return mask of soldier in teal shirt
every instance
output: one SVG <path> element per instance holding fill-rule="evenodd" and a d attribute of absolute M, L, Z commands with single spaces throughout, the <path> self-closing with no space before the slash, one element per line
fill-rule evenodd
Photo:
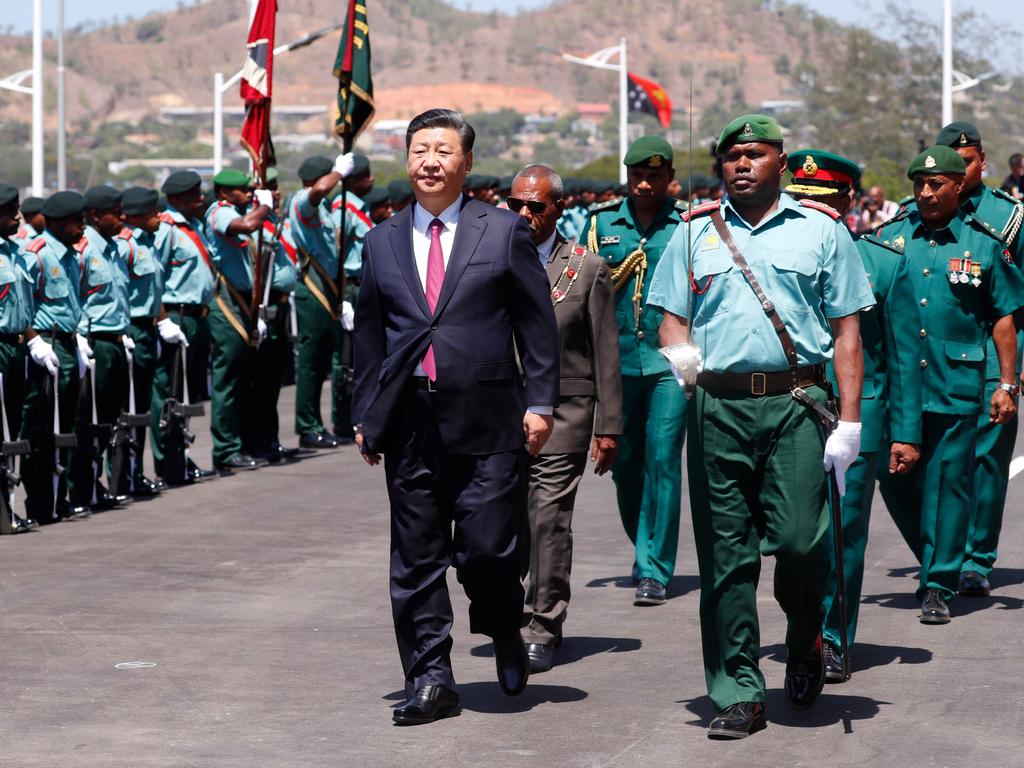
<path fill-rule="evenodd" d="M 28 366 L 27 393 L 23 410 L 22 437 L 29 439 L 33 451 L 22 463 L 27 515 L 42 524 L 89 515 L 88 507 L 68 504 L 67 497 L 69 486 L 67 473 L 62 473 L 55 484 L 54 413 L 54 375 L 59 393 L 59 423 L 62 434 L 73 431 L 80 387 L 80 377 L 86 371 L 88 362 L 77 345 L 75 333 L 82 315 L 79 294 L 80 263 L 74 245 L 81 241 L 84 233 L 84 199 L 78 192 L 57 192 L 47 199 L 43 209 L 46 220 L 45 230 L 26 248 L 24 265 L 33 288 L 34 310 L 28 344 L 33 363 Z M 71 450 L 62 448 L 61 466 L 70 467 Z"/>
<path fill-rule="evenodd" d="M 217 286 L 209 322 L 213 340 L 211 360 L 212 398 L 211 428 L 214 466 L 223 473 L 252 469 L 267 463 L 244 452 L 242 435 L 244 422 L 252 417 L 246 410 L 248 392 L 252 385 L 250 341 L 258 345 L 266 334 L 266 323 L 257 315 L 259 301 L 252 301 L 253 273 L 252 251 L 256 246 L 252 235 L 259 230 L 272 208 L 265 201 L 272 196 L 268 189 L 257 190 L 260 197 L 255 208 L 248 209 L 253 197 L 248 176 L 234 169 L 224 169 L 213 178 L 216 201 L 208 210 L 206 218 L 211 238 L 211 258 L 217 270 Z"/>
<path fill-rule="evenodd" d="M 22 222 L 12 240 L 19 245 L 24 248 L 41 233 L 45 225 L 45 220 L 42 214 L 42 207 L 44 202 L 42 198 L 30 196 L 21 201 L 20 208 Z"/>
<path fill-rule="evenodd" d="M 791 705 L 802 710 L 813 704 L 825 683 L 821 631 L 825 590 L 829 567 L 825 542 L 828 525 L 825 470 L 834 469 L 840 487 L 859 450 L 862 355 L 858 314 L 874 301 L 854 243 L 835 210 L 807 201 L 797 203 L 779 190 L 786 163 L 781 130 L 773 118 L 749 114 L 729 123 L 716 145 L 729 195 L 722 201 L 693 209 L 689 223 L 679 227 L 655 272 L 647 304 L 665 310 L 659 338 L 682 380 L 700 371 L 689 413 L 688 478 L 701 584 L 701 629 L 706 681 L 718 713 L 709 726 L 710 738 L 742 738 L 764 728 L 765 681 L 759 669 L 760 641 L 756 597 L 762 555 L 775 555 L 775 596 L 787 617 L 785 694 Z M 827 438 L 815 409 L 826 402 L 825 364 L 833 359 L 841 396 L 838 426 Z M 721 227 L 734 241 L 789 334 L 787 346 L 730 253 Z M 703 356 L 703 371 L 692 346 L 695 342 Z"/>
<path fill-rule="evenodd" d="M 213 264 L 202 218 L 205 209 L 200 176 L 193 171 L 178 171 L 168 176 L 161 188 L 169 202 L 166 211 L 159 216 L 168 227 L 157 230 L 155 250 L 163 255 L 163 303 L 175 325 L 165 324 L 158 328 L 163 345 L 155 377 L 151 407 L 151 446 L 157 475 L 163 477 L 164 437 L 159 422 L 164 402 L 171 392 L 171 379 L 175 357 L 181 354 L 181 343 L 187 348 L 187 368 L 184 379 L 190 401 L 198 402 L 206 398 L 207 366 L 210 354 L 211 337 L 208 305 L 214 294 Z M 212 475 L 212 471 L 199 469 L 190 459 L 187 483 Z M 185 394 L 177 391 L 179 399 Z"/>
<path fill-rule="evenodd" d="M 878 237 L 906 251 L 911 265 L 910 277 L 920 311 L 923 424 L 922 460 L 908 477 L 883 476 L 880 489 L 891 514 L 921 565 L 917 595 L 922 604 L 921 623 L 944 624 L 950 621 L 948 602 L 957 592 L 967 539 L 973 479 L 971 470 L 981 413 L 988 411 L 992 423 L 1005 424 L 1015 415 L 1017 393 L 1017 344 L 1012 313 L 1024 305 L 1024 279 L 1003 243 L 971 214 L 960 211 L 958 198 L 964 188 L 966 167 L 960 155 L 948 146 L 936 146 L 920 154 L 909 166 L 908 175 L 914 182 L 916 206 L 905 209 L 879 230 Z M 988 402 L 984 401 L 987 342 L 994 340 L 1001 379 Z"/>
<path fill-rule="evenodd" d="M 339 303 L 337 226 L 326 197 L 341 180 L 352 173 L 355 163 L 352 154 L 339 156 L 334 162 L 325 157 L 315 156 L 305 159 L 297 172 L 304 187 L 292 197 L 288 213 L 292 238 L 298 255 L 299 279 L 294 296 L 298 323 L 295 430 L 300 436 L 300 446 L 307 448 L 335 448 L 342 442 L 351 442 L 352 434 L 332 435 L 325 430 L 320 411 L 320 393 L 324 379 L 334 371 L 336 376 L 340 369 L 332 365 L 342 342 L 342 325 L 336 310 Z M 332 389 L 335 395 L 342 390 L 337 381 Z"/>
<path fill-rule="evenodd" d="M 917 306 L 909 280 L 909 262 L 901 250 L 869 235 L 855 240 L 875 299 L 875 306 L 859 314 L 864 360 L 864 374 L 861 401 L 861 442 L 859 455 L 845 475 L 846 489 L 841 501 L 844 573 L 838 575 L 832 534 L 827 539 L 830 562 L 829 584 L 824 603 L 823 639 L 827 681 L 845 682 L 848 672 L 841 653 L 841 618 L 837 598 L 840 577 L 845 587 L 847 643 L 854 646 L 859 611 L 870 516 L 877 473 L 907 473 L 918 460 L 921 437 L 921 390 L 918 335 L 911 330 L 920 327 Z M 860 167 L 848 159 L 821 150 L 807 149 L 791 153 L 787 164 L 794 178 L 785 191 L 795 199 L 810 199 L 829 206 L 845 219 L 861 175 Z M 829 371 L 830 381 L 835 382 L 834 371 Z"/>
<path fill-rule="evenodd" d="M 663 314 L 657 307 L 644 307 L 655 270 L 682 217 L 675 200 L 666 194 L 669 182 L 674 178 L 672 147 L 663 138 L 650 136 L 635 141 L 624 158 L 631 194 L 622 200 L 594 207 L 580 241 L 608 264 L 616 291 L 616 316 L 618 322 L 623 390 L 623 431 L 613 469 L 619 512 L 626 532 L 635 548 L 634 578 L 639 581 L 633 601 L 639 606 L 665 603 L 667 586 L 674 572 L 678 540 L 681 493 L 681 454 L 684 437 L 686 401 L 658 348 L 658 328 Z"/>

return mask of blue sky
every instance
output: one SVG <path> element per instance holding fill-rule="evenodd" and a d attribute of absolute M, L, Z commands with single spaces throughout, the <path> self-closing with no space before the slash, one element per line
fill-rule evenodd
<path fill-rule="evenodd" d="M 88 19 L 103 20 L 130 15 L 140 17 L 150 11 L 174 9 L 179 3 L 191 4 L 194 0 L 92 0 L 88 2 L 65 0 L 67 25 L 72 26 Z M 885 7 L 885 0 L 862 0 L 856 3 L 845 0 L 803 0 L 807 6 L 841 21 L 876 26 L 878 15 Z M 1020 0 L 954 0 L 954 12 L 973 10 L 984 14 L 1004 28 L 1016 29 L 1019 39 L 1024 38 L 1024 22 L 1017 13 L 1011 14 L 1006 10 Z M 0 27 L 10 23 L 16 32 L 28 32 L 32 24 L 32 0 L 10 0 L 0 23 Z M 518 8 L 530 8 L 545 4 L 549 0 L 452 0 L 452 5 L 477 10 L 514 10 Z M 903 4 L 938 21 L 941 16 L 942 0 L 903 0 Z M 54 0 L 43 0 L 44 27 L 55 28 L 58 2 Z M 1015 54 L 1021 59 L 1023 53 L 1019 50 L 1002 53 L 1008 59 Z M 288 0 L 279 0 L 281 5 L 287 4 Z M 878 30 L 885 34 L 884 26 Z M 701 0 L 709 3 L 715 0 Z"/>

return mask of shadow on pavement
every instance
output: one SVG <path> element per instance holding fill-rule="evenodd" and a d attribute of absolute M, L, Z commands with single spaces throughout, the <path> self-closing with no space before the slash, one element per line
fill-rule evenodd
<path fill-rule="evenodd" d="M 997 589 L 1020 584 L 1024 584 L 1024 569 L 997 568 L 988 576 L 993 589 Z"/>
<path fill-rule="evenodd" d="M 852 652 L 853 672 L 862 671 L 876 667 L 886 666 L 894 663 L 915 665 L 929 663 L 933 658 L 933 653 L 929 650 L 924 648 L 897 646 L 890 646 L 861 643 L 855 643 Z M 761 656 L 785 665 L 787 655 L 785 644 L 776 644 L 770 646 L 762 647 Z M 835 686 L 830 685 L 825 691 L 834 690 Z"/>
<path fill-rule="evenodd" d="M 993 594 L 989 597 L 957 597 L 951 604 L 951 613 L 954 619 L 959 616 L 965 616 L 980 611 L 989 609 L 1002 610 L 1017 610 L 1024 607 L 1024 599 Z"/>
<path fill-rule="evenodd" d="M 909 610 L 920 610 L 920 604 L 915 595 L 913 590 L 903 592 L 887 593 L 872 595 L 864 595 L 862 598 L 862 604 L 878 605 L 882 607 Z"/>
<path fill-rule="evenodd" d="M 458 686 L 461 698 L 461 705 L 464 710 L 492 714 L 519 713 L 528 711 L 538 705 L 546 703 L 563 703 L 580 701 L 588 697 L 587 692 L 575 687 L 529 683 L 523 693 L 515 698 L 504 695 L 496 682 L 474 682 Z"/>
<path fill-rule="evenodd" d="M 685 595 L 700 588 L 700 576 L 695 575 L 681 575 L 673 576 L 667 587 L 667 596 L 669 600 Z M 592 579 L 584 585 L 588 588 L 601 588 L 609 586 L 624 589 L 636 589 L 630 575 Z"/>
<path fill-rule="evenodd" d="M 916 578 L 920 570 L 920 566 L 908 566 L 906 567 L 894 568 L 890 569 L 888 575 L 895 578 L 912 576 Z"/>
<path fill-rule="evenodd" d="M 794 710 L 787 702 L 783 691 L 774 689 L 768 691 L 765 712 L 769 725 L 776 724 L 791 727 L 824 727 L 843 722 L 845 733 L 853 733 L 852 722 L 856 720 L 870 720 L 878 714 L 882 705 L 890 705 L 891 702 L 879 701 L 865 696 L 835 695 L 827 688 L 811 709 L 803 711 Z M 678 701 L 698 718 L 686 721 L 688 725 L 706 728 L 717 712 L 709 697 L 704 696 L 696 699 Z"/>
<path fill-rule="evenodd" d="M 632 638 L 598 637 L 586 637 L 568 636 L 563 639 L 561 647 L 556 651 L 555 660 L 556 667 L 572 663 L 594 655 L 606 653 L 618 653 L 639 650 L 642 644 L 640 639 Z M 485 643 L 471 649 L 470 654 L 475 657 L 493 657 L 493 647 L 491 643 Z"/>

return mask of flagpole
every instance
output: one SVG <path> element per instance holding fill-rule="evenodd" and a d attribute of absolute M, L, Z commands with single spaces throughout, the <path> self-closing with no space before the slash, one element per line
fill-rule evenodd
<path fill-rule="evenodd" d="M 42 0 L 34 0 L 33 15 L 33 59 L 32 94 L 33 99 L 32 112 L 32 195 L 43 196 L 45 184 L 43 154 L 43 98 L 44 94 L 43 81 L 42 11 Z"/>
<path fill-rule="evenodd" d="M 953 49 L 952 40 L 952 0 L 944 0 L 943 25 L 942 90 L 942 124 L 947 125 L 953 121 L 953 82 L 952 53 Z"/>
<path fill-rule="evenodd" d="M 629 109 L 628 100 L 628 85 L 627 52 L 626 38 L 622 37 L 620 41 L 619 84 L 619 104 L 620 108 L 619 121 L 619 153 L 620 157 L 619 172 L 620 185 L 627 182 L 627 172 L 624 163 L 625 156 L 628 149 L 628 113 Z"/>
<path fill-rule="evenodd" d="M 66 152 L 66 91 L 65 87 L 66 73 L 64 49 L 65 35 L 65 0 L 58 0 L 58 62 L 57 69 L 58 85 L 57 89 L 58 115 L 57 138 L 57 183 L 58 189 L 63 190 L 67 185 Z"/>

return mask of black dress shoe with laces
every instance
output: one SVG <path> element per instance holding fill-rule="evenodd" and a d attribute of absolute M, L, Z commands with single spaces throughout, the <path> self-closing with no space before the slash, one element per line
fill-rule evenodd
<path fill-rule="evenodd" d="M 545 672 L 550 670 L 553 665 L 554 655 L 555 650 L 553 647 L 537 643 L 528 643 L 526 646 L 526 651 L 529 661 L 529 666 L 530 674 L 536 674 Z"/>
<path fill-rule="evenodd" d="M 922 601 L 920 623 L 925 624 L 945 624 L 950 623 L 951 619 L 950 612 L 945 600 L 937 589 L 928 589 Z"/>
<path fill-rule="evenodd" d="M 514 636 L 503 640 L 496 639 L 493 641 L 498 683 L 507 696 L 518 696 L 525 689 L 530 671 L 530 661 L 521 638 L 518 633 Z"/>
<path fill-rule="evenodd" d="M 662 605 L 667 601 L 666 587 L 654 578 L 641 578 L 639 584 L 635 592 L 634 601 L 634 606 L 651 606 Z"/>
<path fill-rule="evenodd" d="M 133 480 L 133 490 L 130 494 L 137 499 L 152 498 L 160 493 L 160 489 L 155 481 L 149 479 L 140 473 L 136 475 Z"/>
<path fill-rule="evenodd" d="M 315 449 L 329 449 L 338 447 L 337 439 L 325 432 L 309 432 L 301 435 L 299 442 L 300 448 Z"/>
<path fill-rule="evenodd" d="M 756 702 L 739 702 L 718 713 L 711 723 L 708 730 L 708 738 L 721 740 L 730 739 L 741 739 L 766 728 L 766 723 L 764 715 L 764 705 Z"/>
<path fill-rule="evenodd" d="M 299 453 L 299 448 L 287 448 L 279 443 L 274 443 L 269 447 L 253 453 L 254 457 L 264 459 L 271 464 L 276 464 L 295 460 Z"/>
<path fill-rule="evenodd" d="M 787 700 L 794 709 L 803 710 L 809 708 L 815 701 L 821 692 L 825 681 L 825 669 L 821 634 L 819 633 L 813 647 L 803 655 L 795 658 L 791 657 L 787 662 L 784 688 Z"/>
<path fill-rule="evenodd" d="M 393 721 L 398 725 L 411 725 L 426 724 L 442 718 L 453 716 L 459 714 L 459 695 L 442 685 L 428 685 L 419 689 L 413 697 L 400 707 L 396 708 L 393 713 Z"/>
<path fill-rule="evenodd" d="M 223 473 L 230 473 L 236 471 L 242 471 L 253 470 L 267 463 L 265 460 L 257 459 L 243 453 L 237 453 L 232 455 L 222 462 L 215 463 L 216 469 Z"/>
<path fill-rule="evenodd" d="M 831 643 L 825 642 L 823 649 L 824 662 L 825 666 L 825 679 L 826 683 L 841 683 L 849 680 L 843 667 L 843 657 L 840 651 L 834 647 Z"/>
<path fill-rule="evenodd" d="M 36 529 L 40 526 L 36 521 L 30 518 L 22 518 L 16 515 L 15 514 L 11 529 L 11 534 L 25 533 Z"/>
<path fill-rule="evenodd" d="M 991 588 L 989 581 L 984 575 L 976 571 L 968 570 L 960 573 L 958 593 L 963 596 L 974 597 L 986 597 L 990 596 Z"/>
<path fill-rule="evenodd" d="M 73 505 L 65 499 L 60 499 L 57 503 L 56 514 L 58 520 L 65 521 L 74 521 L 83 519 L 88 517 L 92 514 L 90 510 L 87 506 L 79 505 Z"/>
<path fill-rule="evenodd" d="M 213 470 L 202 469 L 190 459 L 188 459 L 186 467 L 186 475 L 193 481 L 198 481 L 216 476 L 217 472 Z"/>

